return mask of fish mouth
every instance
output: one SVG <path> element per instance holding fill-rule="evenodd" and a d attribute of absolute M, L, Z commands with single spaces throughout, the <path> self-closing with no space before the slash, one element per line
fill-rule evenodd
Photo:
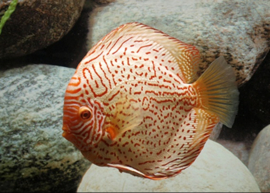
<path fill-rule="evenodd" d="M 62 136 L 68 140 L 68 141 L 72 141 L 71 140 L 73 137 L 72 133 L 71 133 L 69 128 L 67 124 L 64 124 L 62 128 L 63 131 Z"/>
<path fill-rule="evenodd" d="M 81 144 L 79 140 L 77 140 L 77 139 L 74 135 L 70 130 L 68 125 L 66 124 L 64 124 L 62 128 L 63 131 L 62 135 L 63 137 L 74 145 L 75 145 L 76 148 L 80 150 L 81 148 Z"/>
<path fill-rule="evenodd" d="M 63 137 L 67 139 L 70 134 L 69 132 L 64 131 L 62 134 Z"/>

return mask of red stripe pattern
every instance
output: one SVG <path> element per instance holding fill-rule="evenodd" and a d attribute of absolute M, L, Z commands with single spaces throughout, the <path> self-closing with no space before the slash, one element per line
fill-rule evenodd
<path fill-rule="evenodd" d="M 143 37 L 131 32 L 136 28 L 149 28 L 136 23 L 122 26 L 113 31 L 100 41 L 86 56 L 79 65 L 66 90 L 64 108 L 64 124 L 72 136 L 74 145 L 92 162 L 98 165 L 115 167 L 133 174 L 153 179 L 160 179 L 176 175 L 191 164 L 197 156 L 201 146 L 197 148 L 198 144 L 204 144 L 208 134 L 198 136 L 196 134 L 198 127 L 211 129 L 219 121 L 215 118 L 207 118 L 212 124 L 202 122 L 197 118 L 201 111 L 193 108 L 199 104 L 195 88 L 185 82 L 185 78 L 179 67 L 178 60 L 161 44 L 149 37 Z M 82 120 L 77 112 L 82 105 L 88 107 L 93 115 L 90 120 Z M 106 128 L 114 128 L 116 136 L 112 138 L 112 133 Z M 183 63 L 188 63 L 188 51 L 186 59 L 182 56 Z M 153 36 L 162 32 L 153 29 Z M 162 37 L 168 38 L 168 35 L 161 33 Z M 181 49 L 185 50 L 185 44 Z"/>

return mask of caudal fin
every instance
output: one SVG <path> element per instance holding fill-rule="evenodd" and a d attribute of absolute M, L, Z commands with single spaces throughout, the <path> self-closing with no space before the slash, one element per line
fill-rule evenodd
<path fill-rule="evenodd" d="M 221 123 L 231 128 L 234 122 L 235 117 L 237 113 L 239 100 L 239 92 L 237 88 L 235 75 L 233 70 L 231 66 L 227 64 L 223 56 L 221 56 L 210 64 L 210 65 L 206 70 L 193 85 L 197 90 L 199 97 L 201 100 L 201 108 L 208 110 L 216 114 L 219 118 Z"/>

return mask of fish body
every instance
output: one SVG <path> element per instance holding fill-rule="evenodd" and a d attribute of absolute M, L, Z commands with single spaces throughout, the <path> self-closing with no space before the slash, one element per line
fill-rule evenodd
<path fill-rule="evenodd" d="M 186 44 L 160 31 L 140 23 L 129 23 L 119 27 L 108 34 L 91 49 L 78 66 L 74 75 L 71 79 L 65 93 L 63 124 L 63 136 L 77 147 L 88 160 L 97 165 L 113 167 L 137 176 L 153 179 L 162 179 L 174 176 L 192 164 L 202 149 L 214 126 L 219 122 L 231 127 L 237 111 L 238 101 L 238 94 L 233 70 L 225 61 L 223 57 L 217 58 L 198 79 L 197 71 L 200 60 L 200 53 L 194 46 Z"/>

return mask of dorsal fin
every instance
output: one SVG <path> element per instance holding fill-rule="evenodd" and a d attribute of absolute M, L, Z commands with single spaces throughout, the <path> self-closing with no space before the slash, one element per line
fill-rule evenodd
<path fill-rule="evenodd" d="M 195 81 L 198 77 L 197 73 L 198 69 L 198 65 L 200 61 L 200 56 L 199 52 L 195 46 L 189 45 L 158 30 L 148 26 L 140 23 L 135 22 L 133 23 L 128 23 L 120 26 L 112 31 L 100 40 L 88 53 L 85 57 L 92 55 L 92 57 L 98 56 L 103 53 L 104 49 L 109 49 L 110 46 L 117 44 L 120 38 L 127 40 L 131 38 L 142 40 L 142 39 L 151 41 L 162 47 L 171 54 L 171 55 L 175 60 L 177 64 L 177 69 L 171 70 L 176 74 L 186 83 L 191 83 Z M 166 63 L 167 66 L 172 64 Z M 108 52 L 105 53 L 108 55 Z"/>

